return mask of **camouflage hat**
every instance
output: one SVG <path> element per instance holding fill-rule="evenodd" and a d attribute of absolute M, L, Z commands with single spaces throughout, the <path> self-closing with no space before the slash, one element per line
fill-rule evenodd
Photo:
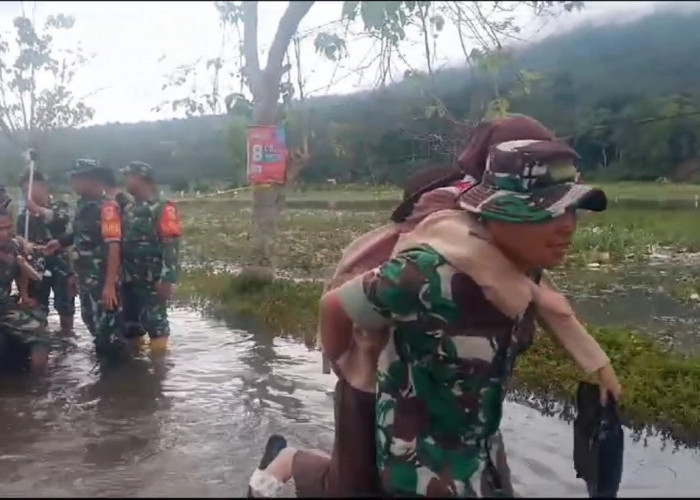
<path fill-rule="evenodd" d="M 153 181 L 153 174 L 152 167 L 148 164 L 144 162 L 138 161 L 132 161 L 125 167 L 119 170 L 124 175 L 133 174 L 138 175 L 145 179 L 149 181 Z"/>
<path fill-rule="evenodd" d="M 573 163 L 579 155 L 565 143 L 549 140 L 514 140 L 493 145 L 490 149 L 481 183 L 462 193 L 459 199 L 461 207 L 486 219 L 517 223 L 535 223 L 548 221 L 565 213 L 566 209 L 573 207 L 586 210 L 601 211 L 606 209 L 607 199 L 603 191 L 580 183 L 580 174 Z"/>
<path fill-rule="evenodd" d="M 79 159 L 75 161 L 75 167 L 68 172 L 69 177 L 86 176 L 99 176 L 100 164 L 99 160 L 93 159 Z"/>

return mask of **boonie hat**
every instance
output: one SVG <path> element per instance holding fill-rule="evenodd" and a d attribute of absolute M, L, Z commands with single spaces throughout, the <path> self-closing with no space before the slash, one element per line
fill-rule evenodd
<path fill-rule="evenodd" d="M 153 172 L 152 167 L 148 164 L 144 162 L 138 161 L 132 161 L 126 166 L 119 170 L 124 175 L 133 174 L 138 175 L 145 179 L 149 181 L 153 181 Z"/>
<path fill-rule="evenodd" d="M 516 223 L 534 223 L 545 222 L 561 215 L 570 207 L 599 212 L 607 208 L 607 198 L 602 190 L 580 183 L 580 174 L 574 164 L 579 155 L 566 144 L 553 140 L 515 140 L 496 144 L 490 147 L 485 170 L 481 183 L 463 192 L 458 199 L 462 208 L 485 219 Z"/>
<path fill-rule="evenodd" d="M 94 159 L 79 159 L 75 161 L 75 167 L 68 172 L 68 176 L 72 178 L 80 176 L 88 176 L 92 177 L 99 178 L 100 174 L 100 164 L 98 160 Z"/>

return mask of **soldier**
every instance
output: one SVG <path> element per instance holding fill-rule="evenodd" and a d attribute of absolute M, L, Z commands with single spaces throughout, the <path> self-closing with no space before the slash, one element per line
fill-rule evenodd
<path fill-rule="evenodd" d="M 176 206 L 173 202 L 159 199 L 154 183 L 151 166 L 143 162 L 133 161 L 120 171 L 126 176 L 127 189 L 134 198 L 134 202 L 129 205 L 124 216 L 123 253 L 123 270 L 125 295 L 133 297 L 138 313 L 137 317 L 142 327 L 150 336 L 152 353 L 163 352 L 167 349 L 167 342 L 170 332 L 167 314 L 167 302 L 171 298 L 178 276 L 179 268 L 178 255 L 179 239 L 181 235 L 181 225 Z"/>
<path fill-rule="evenodd" d="M 21 258 L 21 248 L 19 242 L 12 237 L 12 220 L 6 208 L 0 205 L 0 359 L 4 368 L 9 366 L 24 368 L 28 359 L 30 368 L 35 373 L 44 373 L 48 365 L 49 344 L 42 326 L 42 321 L 30 313 L 28 309 L 32 302 L 27 293 L 27 282 L 26 265 Z M 20 295 L 19 304 L 10 295 L 12 282 L 16 283 Z"/>
<path fill-rule="evenodd" d="M 21 186 L 25 195 L 26 206 L 17 218 L 17 234 L 24 234 L 26 217 L 29 212 L 28 244 L 43 246 L 51 240 L 66 236 L 70 223 L 69 203 L 51 198 L 49 185 L 41 172 L 37 171 L 34 174 L 31 197 L 27 192 L 29 175 L 25 174 L 21 180 Z M 45 260 L 43 264 L 44 273 L 42 281 L 32 281 L 29 286 L 29 296 L 38 302 L 46 316 L 49 312 L 49 296 L 52 290 L 54 295 L 54 307 L 59 316 L 61 333 L 67 336 L 72 332 L 75 306 L 76 283 L 68 253 L 64 250 L 45 257 L 40 257 L 28 247 L 27 251 L 33 254 L 37 260 L 41 258 Z"/>
<path fill-rule="evenodd" d="M 53 240 L 46 245 L 46 252 L 50 254 L 60 248 L 73 244 L 77 254 L 75 265 L 78 283 L 82 319 L 88 329 L 93 336 L 97 353 L 101 357 L 120 354 L 124 345 L 118 331 L 117 321 L 119 310 L 118 285 L 120 269 L 121 215 L 117 203 L 105 195 L 100 169 L 97 160 L 82 159 L 76 161 L 76 169 L 70 172 L 73 188 L 79 197 L 73 223 L 73 233 L 61 238 Z"/>
<path fill-rule="evenodd" d="M 575 319 L 574 312 L 541 271 L 561 264 L 576 232 L 576 210 L 604 211 L 607 203 L 604 192 L 577 183 L 576 151 L 554 140 L 511 140 L 490 146 L 481 182 L 457 195 L 455 208 L 434 212 L 395 244 L 392 259 L 356 277 L 321 297 L 320 319 L 322 344 L 337 372 L 342 371 L 343 357 L 355 326 L 371 334 L 390 328 L 390 337 L 378 360 L 376 412 L 377 463 L 385 492 L 390 496 L 514 496 L 499 431 L 505 394 L 516 359 L 534 342 L 535 320 L 539 314 L 550 326 L 566 324 L 577 330 L 576 341 L 591 348 L 570 350 L 585 371 L 598 376 L 603 396 L 609 392 L 617 399 L 622 391 L 608 357 Z"/>
<path fill-rule="evenodd" d="M 126 338 L 132 340 L 140 340 L 136 343 L 138 348 L 142 345 L 140 341 L 146 333 L 140 323 L 138 316 L 138 298 L 135 297 L 130 286 L 126 286 L 122 283 L 120 288 L 121 310 L 121 319 L 120 324 L 123 333 Z M 104 190 L 107 196 L 117 202 L 123 215 L 132 198 L 119 187 L 114 173 L 110 167 L 100 167 L 99 171 L 102 181 Z"/>

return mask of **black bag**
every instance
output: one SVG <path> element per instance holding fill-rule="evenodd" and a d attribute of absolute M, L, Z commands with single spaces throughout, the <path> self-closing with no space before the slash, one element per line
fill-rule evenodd
<path fill-rule="evenodd" d="M 574 424 L 574 466 L 578 477 L 585 480 L 590 498 L 616 498 L 621 480 L 623 467 L 624 435 L 615 399 L 609 393 L 606 405 L 602 406 L 600 400 L 600 390 L 598 385 L 582 382 L 578 386 L 576 401 L 577 414 Z"/>

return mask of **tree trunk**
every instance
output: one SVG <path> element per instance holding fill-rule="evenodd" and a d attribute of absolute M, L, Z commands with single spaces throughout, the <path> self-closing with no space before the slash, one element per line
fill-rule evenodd
<path fill-rule="evenodd" d="M 280 183 L 270 185 L 253 185 L 252 190 L 252 230 L 251 243 L 252 255 L 251 262 L 241 273 L 256 281 L 269 282 L 275 278 L 275 245 L 279 221 L 284 203 L 284 192 L 285 186 Z M 272 126 L 277 125 L 277 102 L 279 91 L 275 91 L 277 86 L 270 82 L 268 75 L 263 71 L 261 81 L 262 85 L 255 94 L 253 106 L 253 125 Z"/>

